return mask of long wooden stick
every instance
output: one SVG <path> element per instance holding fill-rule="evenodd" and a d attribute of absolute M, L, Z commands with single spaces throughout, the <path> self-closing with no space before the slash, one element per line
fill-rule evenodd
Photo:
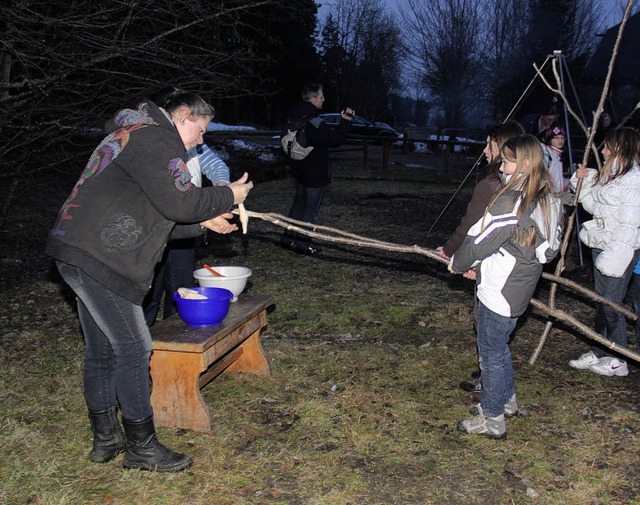
<path fill-rule="evenodd" d="M 246 213 L 249 218 L 255 218 L 270 222 L 280 227 L 324 241 L 405 253 L 419 254 L 446 265 L 449 261 L 433 250 L 414 245 L 410 246 L 381 241 L 350 233 L 334 228 L 295 220 L 276 213 L 261 213 L 247 210 Z M 621 349 L 619 345 L 606 339 L 563 311 L 544 304 L 532 298 L 531 305 L 545 313 L 565 322 L 588 337 L 602 343 L 608 347 L 617 351 Z M 637 320 L 636 314 L 621 306 L 574 282 L 552 274 L 543 273 L 542 278 L 566 287 L 599 303 L 604 303 L 632 320 Z M 640 362 L 640 355 L 625 349 L 621 353 Z M 234 210 L 233 214 L 239 214 L 238 210 Z"/>
<path fill-rule="evenodd" d="M 609 348 L 640 363 L 640 354 L 637 353 L 605 338 L 564 311 L 552 308 L 533 298 L 530 303 L 534 307 L 548 315 L 553 317 L 566 323 L 589 338 L 598 342 Z"/>
<path fill-rule="evenodd" d="M 543 272 L 541 277 L 554 283 L 562 285 L 585 296 L 598 303 L 606 305 L 620 313 L 632 321 L 636 321 L 638 318 L 636 313 L 624 307 L 619 305 L 603 296 L 598 294 L 593 291 L 570 280 L 549 273 Z"/>

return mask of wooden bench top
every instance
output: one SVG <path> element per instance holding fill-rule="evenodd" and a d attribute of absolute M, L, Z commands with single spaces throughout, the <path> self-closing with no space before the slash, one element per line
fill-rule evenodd
<path fill-rule="evenodd" d="M 166 350 L 199 353 L 203 352 L 230 333 L 243 325 L 275 303 L 274 295 L 250 295 L 241 295 L 236 302 L 230 303 L 230 308 L 226 317 L 219 325 L 201 328 L 189 327 L 181 320 L 177 314 L 155 324 L 151 329 L 154 350 Z"/>

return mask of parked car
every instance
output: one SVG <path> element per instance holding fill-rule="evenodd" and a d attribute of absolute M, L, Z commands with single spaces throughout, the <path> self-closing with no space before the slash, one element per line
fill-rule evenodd
<path fill-rule="evenodd" d="M 376 137 L 379 138 L 396 138 L 401 137 L 401 134 L 385 123 L 374 123 L 354 114 L 352 121 L 352 125 L 349 138 Z M 340 121 L 340 113 L 326 113 L 319 116 L 331 127 L 337 127 Z"/>

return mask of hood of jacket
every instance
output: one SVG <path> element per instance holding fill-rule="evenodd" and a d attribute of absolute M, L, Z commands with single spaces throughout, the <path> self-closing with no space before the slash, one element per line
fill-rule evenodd
<path fill-rule="evenodd" d="M 159 126 L 175 132 L 175 126 L 166 111 L 150 101 L 139 103 L 137 109 L 122 109 L 117 112 L 112 119 L 106 122 L 105 127 L 106 134 L 109 134 L 118 129 L 124 127 L 132 127 L 138 125 L 142 126 L 147 125 Z"/>
<path fill-rule="evenodd" d="M 537 205 L 531 214 L 531 218 L 535 224 L 538 234 L 538 239 L 536 245 L 536 256 L 539 262 L 543 264 L 547 263 L 555 257 L 561 248 L 563 228 L 562 207 L 561 201 L 553 195 L 548 195 L 547 208 L 548 206 L 546 220 L 541 205 Z"/>

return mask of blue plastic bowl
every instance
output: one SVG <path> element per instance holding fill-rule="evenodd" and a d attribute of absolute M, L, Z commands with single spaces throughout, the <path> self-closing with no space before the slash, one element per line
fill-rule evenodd
<path fill-rule="evenodd" d="M 201 327 L 214 326 L 220 324 L 228 313 L 229 309 L 230 301 L 234 296 L 232 292 L 224 288 L 210 287 L 194 287 L 193 290 L 203 295 L 207 296 L 207 300 L 188 299 L 182 298 L 177 292 L 173 294 L 173 299 L 176 303 L 179 316 L 188 326 L 195 327 Z"/>

